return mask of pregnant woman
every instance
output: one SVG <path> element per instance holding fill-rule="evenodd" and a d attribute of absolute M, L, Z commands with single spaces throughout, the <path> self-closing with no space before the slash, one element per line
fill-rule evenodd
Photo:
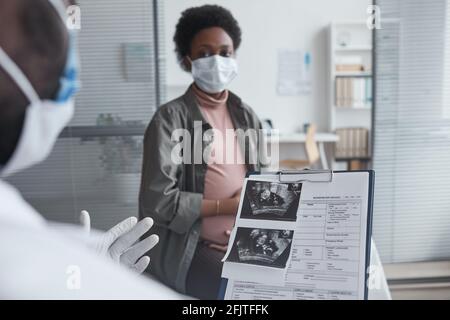
<path fill-rule="evenodd" d="M 156 221 L 153 230 L 160 238 L 160 244 L 149 253 L 151 257 L 151 272 L 162 281 L 180 291 L 201 299 L 217 299 L 220 282 L 223 256 L 226 250 L 230 231 L 233 226 L 238 207 L 243 181 L 248 170 L 258 170 L 260 166 L 256 155 L 258 151 L 258 143 L 254 136 L 249 135 L 246 140 L 237 139 L 234 133 L 238 128 L 246 132 L 250 129 L 258 130 L 262 127 L 255 113 L 236 95 L 226 88 L 238 73 L 235 53 L 241 43 L 241 31 L 238 24 L 229 11 L 219 6 L 206 5 L 185 10 L 177 25 L 174 38 L 175 48 L 181 67 L 192 74 L 194 81 L 182 96 L 160 107 L 154 116 L 145 134 L 143 168 L 140 195 L 140 218 L 151 217 Z M 201 161 L 174 161 L 173 153 L 180 141 L 172 138 L 172 134 L 180 129 L 188 134 L 190 138 L 184 137 L 184 142 L 191 141 L 189 154 L 195 155 L 195 148 L 200 148 Z M 203 139 L 195 139 L 195 132 L 199 130 Z M 231 130 L 233 135 L 225 134 Z"/>

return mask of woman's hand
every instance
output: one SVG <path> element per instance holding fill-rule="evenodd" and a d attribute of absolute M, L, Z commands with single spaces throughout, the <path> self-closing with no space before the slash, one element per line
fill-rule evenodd
<path fill-rule="evenodd" d="M 221 245 L 215 244 L 211 244 L 210 243 L 209 248 L 211 248 L 221 252 L 226 253 L 228 248 L 228 245 Z M 230 230 L 226 230 L 225 233 L 225 234 L 228 238 L 229 239 L 231 232 Z"/>
<path fill-rule="evenodd" d="M 240 188 L 233 196 L 233 197 L 235 200 L 236 198 L 239 205 L 242 189 L 243 188 Z"/>
<path fill-rule="evenodd" d="M 235 193 L 231 198 L 227 199 L 215 200 L 203 199 L 202 203 L 201 212 L 202 217 L 208 217 L 220 215 L 236 215 L 239 207 L 241 189 Z"/>
<path fill-rule="evenodd" d="M 236 215 L 239 207 L 240 200 L 241 188 L 239 191 L 234 194 L 232 198 L 228 199 L 219 200 L 219 214 L 226 215 Z"/>

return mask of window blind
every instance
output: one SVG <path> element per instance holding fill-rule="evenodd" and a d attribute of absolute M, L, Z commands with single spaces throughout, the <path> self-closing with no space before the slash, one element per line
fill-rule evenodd
<path fill-rule="evenodd" d="M 78 0 L 81 10 L 81 29 L 79 33 L 82 90 L 76 95 L 76 109 L 74 119 L 62 134 L 49 158 L 44 162 L 10 178 L 9 181 L 21 190 L 25 198 L 42 214 L 50 220 L 73 223 L 77 222 L 80 210 L 86 209 L 90 212 L 93 228 L 107 229 L 125 218 L 138 213 L 138 192 L 140 181 L 143 133 L 164 95 L 164 77 L 160 76 L 164 71 L 162 46 L 158 46 L 158 39 L 164 39 L 160 12 L 163 1 L 131 0 L 110 1 L 106 0 Z"/>
<path fill-rule="evenodd" d="M 445 0 L 377 0 L 376 4 L 381 8 L 381 29 L 375 31 L 375 97 L 374 120 L 374 158 L 373 163 L 376 174 L 376 183 L 374 209 L 374 236 L 383 262 L 389 263 L 448 259 L 450 255 L 450 182 L 450 119 L 449 115 L 450 101 L 450 13 L 449 2 Z"/>

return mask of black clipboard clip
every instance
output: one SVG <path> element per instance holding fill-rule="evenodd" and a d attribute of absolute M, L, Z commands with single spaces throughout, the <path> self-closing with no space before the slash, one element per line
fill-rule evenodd
<path fill-rule="evenodd" d="M 279 182 L 307 182 L 318 183 L 316 182 L 323 183 L 331 183 L 333 180 L 334 174 L 333 170 L 316 170 L 304 169 L 302 170 L 282 170 L 277 172 L 278 178 L 279 178 Z M 324 175 L 322 174 L 326 174 L 328 175 L 326 179 L 320 180 L 311 179 L 307 178 L 304 178 L 296 180 L 288 180 L 289 181 L 283 180 L 284 175 L 285 176 L 300 175 L 307 175 L 311 177 L 319 175 Z"/>

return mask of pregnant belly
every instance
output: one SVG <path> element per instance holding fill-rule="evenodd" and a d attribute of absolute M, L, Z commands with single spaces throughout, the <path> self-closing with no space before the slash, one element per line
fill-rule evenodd
<path fill-rule="evenodd" d="M 229 215 L 223 215 L 225 216 L 220 216 L 206 217 L 202 219 L 201 238 L 207 241 L 218 244 L 224 245 L 228 244 L 229 237 L 225 235 L 225 230 L 232 230 L 235 222 L 235 216 Z"/>

